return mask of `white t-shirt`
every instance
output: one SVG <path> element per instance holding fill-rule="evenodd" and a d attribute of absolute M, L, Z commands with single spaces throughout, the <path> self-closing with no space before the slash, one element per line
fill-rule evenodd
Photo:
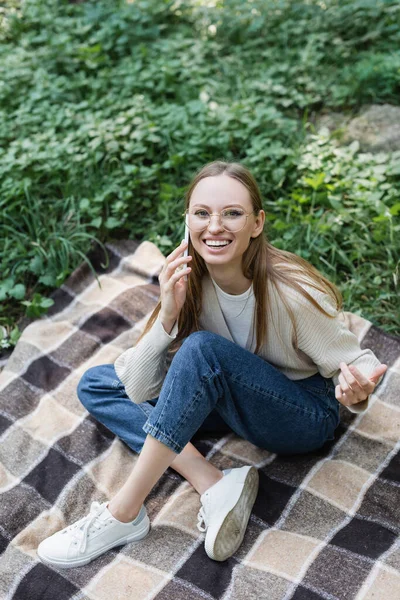
<path fill-rule="evenodd" d="M 253 283 L 247 291 L 239 295 L 228 294 L 220 288 L 211 277 L 215 289 L 219 304 L 228 328 L 232 337 L 236 343 L 247 350 L 254 351 L 255 347 L 255 340 L 249 349 L 246 345 L 252 323 L 255 302 L 255 298 L 253 290 Z"/>

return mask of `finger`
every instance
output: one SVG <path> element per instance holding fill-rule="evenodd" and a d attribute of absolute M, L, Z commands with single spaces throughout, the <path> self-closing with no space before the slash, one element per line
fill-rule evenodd
<path fill-rule="evenodd" d="M 177 258 L 169 264 L 167 263 L 164 265 L 163 270 L 160 274 L 161 275 L 167 275 L 167 277 L 178 268 L 182 268 L 183 265 L 191 261 L 192 260 L 192 256 L 188 256 L 186 257 L 181 257 Z"/>
<path fill-rule="evenodd" d="M 350 393 L 354 393 L 354 391 L 345 377 L 343 373 L 344 372 L 341 372 L 338 377 L 338 378 L 342 391 L 347 394 Z M 355 384 L 354 387 L 356 388 Z"/>
<path fill-rule="evenodd" d="M 349 365 L 348 368 L 351 372 L 358 382 L 361 390 L 367 396 L 372 392 L 375 387 L 375 383 L 369 378 L 364 375 L 353 365 Z"/>
<path fill-rule="evenodd" d="M 172 260 L 178 256 L 183 253 L 188 243 L 183 240 L 179 246 L 171 253 L 167 257 L 167 261 L 171 261 Z"/>
<path fill-rule="evenodd" d="M 169 263 L 179 256 L 181 253 L 182 255 L 188 242 L 182 241 L 180 245 L 172 252 L 167 256 L 162 269 L 166 269 Z"/>
<path fill-rule="evenodd" d="M 335 396 L 338 401 L 340 401 L 342 397 L 342 392 L 341 387 L 342 386 L 338 385 L 336 386 L 335 387 Z"/>
<path fill-rule="evenodd" d="M 346 394 L 344 394 L 342 390 L 340 385 L 335 386 L 335 396 L 338 401 L 345 406 L 349 406 L 352 403 Z"/>
<path fill-rule="evenodd" d="M 175 273 L 178 273 L 187 267 L 188 266 L 184 263 L 183 263 L 179 265 L 175 268 Z"/>
<path fill-rule="evenodd" d="M 173 274 L 169 280 L 167 286 L 169 283 L 172 288 L 180 278 L 181 279 L 185 274 L 189 274 L 191 270 L 191 268 L 189 267 L 184 269 L 183 269 L 178 272 L 174 274 Z"/>
<path fill-rule="evenodd" d="M 361 386 L 368 385 L 369 381 L 367 377 L 360 372 L 354 365 L 349 365 L 347 366 L 346 366 L 348 370 Z"/>
<path fill-rule="evenodd" d="M 340 390 L 345 401 L 345 405 L 353 404 L 367 399 L 373 390 L 374 386 L 373 385 L 371 390 L 368 385 L 367 389 L 361 386 L 358 390 L 355 384 L 354 389 L 348 388 L 348 384 L 345 379 L 342 373 L 338 377 L 340 384 Z"/>
<path fill-rule="evenodd" d="M 375 382 L 373 383 L 377 383 L 377 382 L 381 376 L 385 373 L 388 368 L 389 367 L 385 364 L 381 364 L 375 369 L 369 378 L 369 380 Z"/>
<path fill-rule="evenodd" d="M 167 266 L 166 272 L 171 272 L 184 268 L 184 265 L 192 260 L 192 256 L 189 256 L 185 257 L 180 257 L 175 260 Z"/>
<path fill-rule="evenodd" d="M 344 393 L 341 389 L 339 384 L 335 389 L 335 396 L 338 401 L 343 405 L 347 407 L 355 404 L 368 398 L 368 395 L 364 394 L 360 397 L 357 397 L 353 394 L 351 394 L 351 390 L 349 393 Z"/>
<path fill-rule="evenodd" d="M 354 392 L 356 392 L 362 389 L 360 384 L 359 382 L 349 368 L 346 363 L 342 362 L 341 362 L 339 366 L 340 366 L 341 370 L 346 382 L 347 386 L 348 387 Z M 342 389 L 346 392 L 347 390 L 344 388 Z"/>
<path fill-rule="evenodd" d="M 368 388 L 367 390 L 362 387 L 359 387 L 358 384 L 353 384 L 353 388 L 349 387 L 347 382 L 342 373 L 338 377 L 343 392 L 347 400 L 349 400 L 350 404 L 358 402 L 367 399 L 372 390 Z"/>

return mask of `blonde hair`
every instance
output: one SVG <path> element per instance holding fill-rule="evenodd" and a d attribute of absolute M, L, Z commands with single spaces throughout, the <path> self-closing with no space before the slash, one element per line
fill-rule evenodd
<path fill-rule="evenodd" d="M 255 355 L 266 342 L 268 333 L 267 328 L 267 308 L 270 309 L 269 294 L 267 281 L 274 285 L 289 314 L 294 330 L 294 348 L 298 351 L 298 342 L 294 314 L 277 284 L 281 282 L 296 290 L 328 317 L 335 318 L 331 314 L 327 313 L 299 283 L 301 281 L 305 284 L 304 275 L 308 285 L 329 295 L 334 301 L 337 311 L 342 308 L 343 299 L 340 290 L 306 260 L 288 251 L 276 248 L 270 244 L 264 232 L 257 237 L 250 239 L 250 243 L 242 258 L 242 267 L 244 276 L 252 281 L 255 300 L 255 314 L 254 325 L 256 332 Z M 202 308 L 202 278 L 208 272 L 204 259 L 198 254 L 189 240 L 188 254 L 192 256 L 191 271 L 188 282 L 186 299 L 178 318 L 178 334 L 169 349 L 172 353 L 176 352 L 185 338 L 195 331 L 200 331 L 199 320 Z M 262 199 L 257 183 L 248 169 L 238 162 L 213 161 L 202 167 L 194 176 L 185 193 L 185 208 L 189 208 L 191 193 L 202 178 L 224 174 L 236 179 L 248 189 L 254 210 L 257 215 L 262 208 Z M 135 344 L 151 329 L 161 309 L 161 301 L 159 301 L 147 322 L 145 328 Z"/>

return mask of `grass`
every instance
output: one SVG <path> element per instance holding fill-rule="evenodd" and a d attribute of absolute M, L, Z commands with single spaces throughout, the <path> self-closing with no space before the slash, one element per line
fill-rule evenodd
<path fill-rule="evenodd" d="M 398 308 L 400 245 L 400 159 L 400 153 L 362 154 L 356 144 L 340 146 L 340 133 L 316 132 L 313 126 L 317 114 L 331 110 L 351 116 L 367 103 L 398 103 L 400 88 L 400 6 L 395 1 L 336 0 L 297 2 L 288 0 L 222 1 L 215 2 L 140 0 L 132 3 L 99 1 L 74 4 L 52 0 L 8 1 L 0 11 L 0 117 L 0 240 L 0 323 L 4 328 L 0 346 L 11 349 L 20 335 L 18 324 L 45 314 L 52 302 L 49 297 L 84 259 L 94 244 L 121 237 L 153 241 L 164 254 L 169 253 L 183 237 L 183 193 L 196 169 L 214 159 L 238 160 L 250 168 L 260 186 L 267 215 L 266 231 L 272 244 L 302 255 L 339 286 L 345 298 L 345 309 L 361 315 L 389 333 L 400 336 Z"/>

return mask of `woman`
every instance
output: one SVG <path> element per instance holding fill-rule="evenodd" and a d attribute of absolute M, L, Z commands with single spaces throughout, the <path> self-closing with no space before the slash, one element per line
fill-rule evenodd
<path fill-rule="evenodd" d="M 361 349 L 356 338 L 338 317 L 342 304 L 341 292 L 302 257 L 273 247 L 263 234 L 265 218 L 259 190 L 251 173 L 242 164 L 217 161 L 202 167 L 187 190 L 185 215 L 190 231 L 189 256 L 183 257 L 184 242 L 167 257 L 159 277 L 160 299 L 136 345 L 120 355 L 114 364 L 96 366 L 85 372 L 78 386 L 78 395 L 85 408 L 139 454 L 131 475 L 113 499 L 102 504 L 93 501 L 90 514 L 41 542 L 37 552 L 42 561 L 67 568 L 85 564 L 114 546 L 142 539 L 149 532 L 149 521 L 143 502 L 168 466 L 176 470 L 199 492 L 201 505 L 198 528 L 205 533 L 205 549 L 209 557 L 220 562 L 231 556 L 242 542 L 258 489 L 258 471 L 251 465 L 220 471 L 203 457 L 189 441 L 197 431 L 231 431 L 259 447 L 281 455 L 314 451 L 332 438 L 339 421 L 339 402 L 355 413 L 366 409 L 369 397 L 387 369 L 369 349 Z M 175 355 L 166 374 L 166 357 L 168 349 Z"/>

